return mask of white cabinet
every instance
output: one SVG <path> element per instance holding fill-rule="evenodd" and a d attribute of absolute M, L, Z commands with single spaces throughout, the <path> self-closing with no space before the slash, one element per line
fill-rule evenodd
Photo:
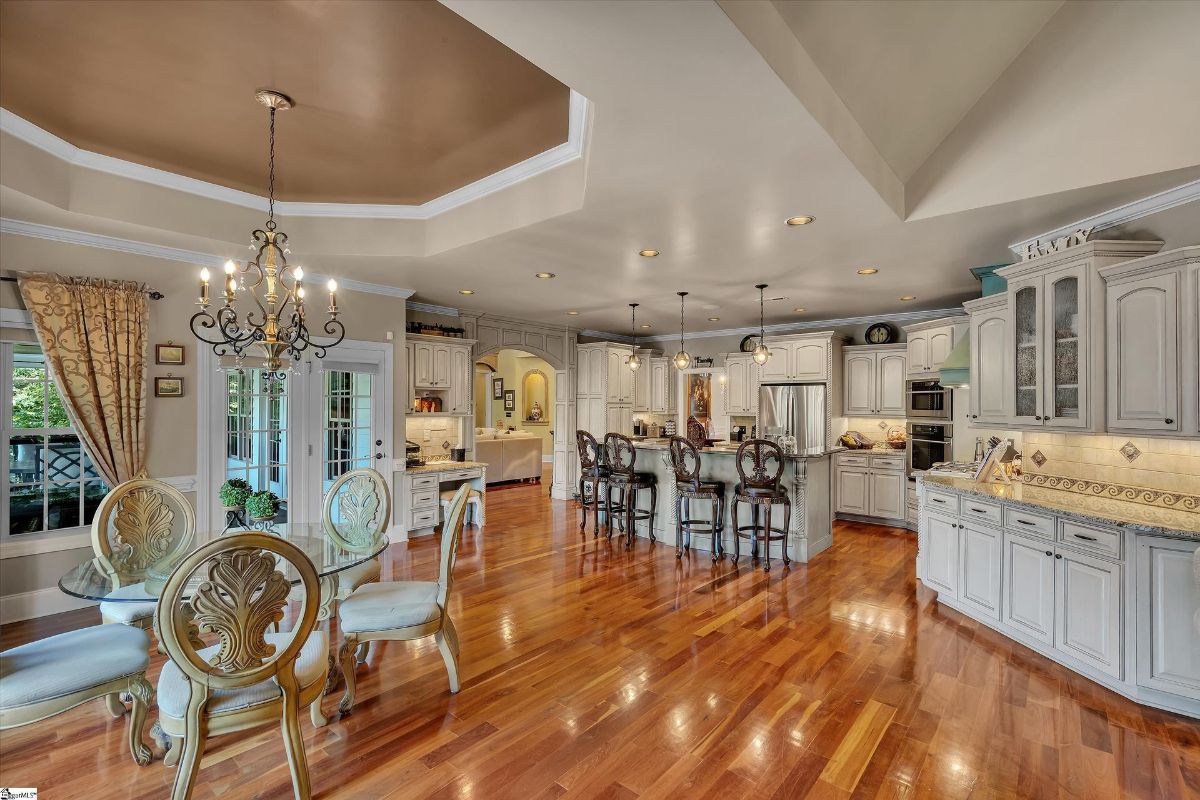
<path fill-rule="evenodd" d="M 759 389 L 759 367 L 750 356 L 730 354 L 726 356 L 726 382 L 725 386 L 726 414 L 748 416 L 757 414 Z"/>
<path fill-rule="evenodd" d="M 473 381 L 473 367 L 470 348 L 464 347 L 452 347 L 450 351 L 450 375 L 449 379 L 450 395 L 449 412 L 453 414 L 466 414 L 473 413 L 472 397 Z"/>
<path fill-rule="evenodd" d="M 864 515 L 868 515 L 870 508 L 870 471 L 864 468 L 839 467 L 836 471 L 837 512 Z"/>
<path fill-rule="evenodd" d="M 610 347 L 607 352 L 607 369 L 608 373 L 607 390 L 607 399 L 611 402 L 632 404 L 634 391 L 634 371 L 629 368 L 627 362 L 633 350 L 626 348 Z"/>
<path fill-rule="evenodd" d="M 434 371 L 434 346 L 429 343 L 416 343 L 411 346 L 412 357 L 410 361 L 413 387 L 420 389 L 433 388 L 437 387 Z"/>
<path fill-rule="evenodd" d="M 609 405 L 607 409 L 606 426 L 604 433 L 620 433 L 630 437 L 632 433 L 632 408 L 628 405 Z M 597 436 L 598 440 L 603 437 Z M 598 435 L 593 431 L 593 435 Z"/>
<path fill-rule="evenodd" d="M 449 388 L 451 384 L 452 360 L 452 348 L 447 345 L 435 345 L 433 349 L 433 364 L 434 386 L 438 388 Z"/>
<path fill-rule="evenodd" d="M 969 521 L 959 525 L 960 539 L 959 550 L 960 564 L 958 598 L 961 602 L 974 608 L 977 612 L 994 619 L 1000 619 L 1001 580 L 1002 572 L 1001 530 Z"/>
<path fill-rule="evenodd" d="M 651 360 L 650 369 L 650 411 L 659 414 L 673 414 L 676 409 L 676 372 L 670 360 L 666 358 L 656 357 Z"/>
<path fill-rule="evenodd" d="M 906 371 L 909 376 L 929 375 L 938 371 L 965 329 L 965 319 L 953 318 L 919 323 L 904 327 L 907 335 L 906 354 Z"/>
<path fill-rule="evenodd" d="M 905 396 L 906 366 L 905 345 L 888 345 L 884 346 L 852 346 L 843 349 L 843 412 L 845 416 L 866 416 L 903 417 L 906 412 Z"/>
<path fill-rule="evenodd" d="M 876 518 L 892 521 L 906 519 L 907 489 L 903 455 L 886 453 L 843 453 L 835 455 L 835 472 L 836 512 Z"/>
<path fill-rule="evenodd" d="M 1048 645 L 1053 645 L 1054 629 L 1054 551 L 1050 542 L 1005 531 L 1003 541 L 1003 605 L 1002 621 L 1009 626 Z"/>
<path fill-rule="evenodd" d="M 473 371 L 472 346 L 475 340 L 452 339 L 407 334 L 405 344 L 408 367 L 409 405 L 419 394 L 435 396 L 442 401 L 442 413 L 464 415 L 472 413 Z"/>
<path fill-rule="evenodd" d="M 829 363 L 831 335 L 820 334 L 798 338 L 775 340 L 768 339 L 767 344 L 770 354 L 768 362 L 760 367 L 760 381 L 765 382 L 781 382 L 785 381 L 808 382 L 821 382 L 829 379 Z"/>
<path fill-rule="evenodd" d="M 964 303 L 964 308 L 969 311 L 970 353 L 969 418 L 973 424 L 1006 424 L 1009 418 L 1007 384 L 1006 379 L 1011 363 L 1007 355 L 1007 348 L 1009 324 L 1007 294 L 999 294 Z"/>
<path fill-rule="evenodd" d="M 634 374 L 634 383 L 632 407 L 634 412 L 647 412 L 651 410 L 653 369 L 650 357 L 641 358 L 641 366 Z"/>
<path fill-rule="evenodd" d="M 957 596 L 959 576 L 959 547 L 960 541 L 957 518 L 935 513 L 927 513 L 925 517 L 926 525 L 923 552 L 925 563 L 923 581 L 930 586 L 953 597 Z"/>
<path fill-rule="evenodd" d="M 878 471 L 872 470 L 870 478 L 870 503 L 868 515 L 885 519 L 905 519 L 906 513 L 905 485 L 907 481 L 903 471 Z"/>
<path fill-rule="evenodd" d="M 1059 548 L 1056 552 L 1055 597 L 1055 649 L 1084 662 L 1120 680 L 1122 673 L 1121 613 L 1122 609 L 1121 565 Z"/>
<path fill-rule="evenodd" d="M 1137 633 L 1136 682 L 1140 686 L 1200 700 L 1200 637 L 1195 628 L 1196 615 L 1200 612 L 1200 589 L 1195 578 L 1194 555 L 1200 542 L 1146 536 L 1139 537 L 1136 559 L 1136 625 Z"/>
<path fill-rule="evenodd" d="M 590 433 L 600 441 L 607 432 L 618 432 L 629 436 L 632 432 L 632 422 L 636 373 L 628 367 L 627 361 L 632 351 L 632 347 L 602 342 L 578 344 L 577 353 L 579 367 L 577 382 L 577 425 Z M 651 367 L 644 362 L 650 360 L 643 357 L 643 365 L 637 372 L 650 371 Z"/>
<path fill-rule="evenodd" d="M 909 374 L 922 374 L 928 371 L 929 357 L 929 341 L 927 335 L 920 333 L 909 334 L 906 347 L 908 371 Z"/>

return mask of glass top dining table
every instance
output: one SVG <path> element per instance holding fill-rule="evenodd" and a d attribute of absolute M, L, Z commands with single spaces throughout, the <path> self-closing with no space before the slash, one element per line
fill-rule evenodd
<path fill-rule="evenodd" d="M 243 533 L 265 533 L 285 540 L 296 546 L 313 562 L 319 577 L 328 579 L 345 570 L 378 556 L 389 544 L 387 537 L 382 536 L 369 547 L 351 550 L 340 547 L 326 535 L 321 523 L 289 523 L 276 524 L 269 531 L 232 530 L 203 539 L 196 547 L 220 537 Z M 145 594 L 115 591 L 109 578 L 92 557 L 88 558 L 64 574 L 58 582 L 60 590 L 69 595 L 86 600 L 110 602 L 149 602 Z M 164 569 L 150 571 L 161 572 L 157 580 L 149 579 L 146 583 L 147 593 L 153 598 L 159 594 L 171 570 L 169 566 Z M 279 570 L 292 584 L 300 584 L 300 574 L 287 562 L 280 559 Z M 196 586 L 206 578 L 200 570 L 192 576 L 190 583 Z M 186 598 L 191 594 L 190 588 L 183 593 Z"/>

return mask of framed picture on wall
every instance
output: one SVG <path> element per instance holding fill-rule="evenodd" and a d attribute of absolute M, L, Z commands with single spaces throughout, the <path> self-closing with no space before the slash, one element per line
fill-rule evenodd
<path fill-rule="evenodd" d="M 183 365 L 185 362 L 185 351 L 184 346 L 178 345 L 169 342 L 166 344 L 156 344 L 155 349 L 156 364 L 165 365 Z"/>
<path fill-rule="evenodd" d="M 183 390 L 183 378 L 171 376 L 165 377 L 156 377 L 154 380 L 155 397 L 182 397 L 184 393 Z"/>
<path fill-rule="evenodd" d="M 515 410 L 515 390 L 505 390 L 503 393 L 504 409 L 507 413 Z"/>
<path fill-rule="evenodd" d="M 492 398 L 495 400 L 503 399 L 505 393 L 504 388 L 503 378 L 499 377 L 494 377 L 492 380 Z"/>

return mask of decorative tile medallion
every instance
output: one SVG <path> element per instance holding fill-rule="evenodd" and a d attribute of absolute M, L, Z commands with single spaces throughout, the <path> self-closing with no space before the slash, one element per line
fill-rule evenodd
<path fill-rule="evenodd" d="M 1200 511 L 1200 496 L 1107 482 L 1043 474 L 1025 473 L 1022 477 L 1023 483 L 1098 497 L 1104 497 L 1163 508 L 1193 511 Z"/>
<path fill-rule="evenodd" d="M 1031 459 L 1036 466 L 1040 468 L 1046 463 L 1047 459 L 1040 450 L 1036 450 L 1031 457 Z"/>
<path fill-rule="evenodd" d="M 1131 442 L 1127 441 L 1120 449 L 1119 451 L 1129 462 L 1133 462 L 1141 455 L 1141 451 Z"/>
<path fill-rule="evenodd" d="M 888 426 L 887 422 L 883 421 L 878 422 L 878 427 L 882 430 L 886 431 L 887 430 L 889 426 Z"/>

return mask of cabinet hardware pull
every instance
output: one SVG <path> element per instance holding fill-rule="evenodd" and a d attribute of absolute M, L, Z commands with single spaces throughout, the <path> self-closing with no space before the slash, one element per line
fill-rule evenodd
<path fill-rule="evenodd" d="M 1164 423 L 1170 425 L 1168 424 L 1173 424 L 1174 420 L 1170 418 L 1165 418 Z"/>
<path fill-rule="evenodd" d="M 1062 555 L 1060 554 L 1056 554 L 1055 557 L 1057 559 L 1062 559 Z"/>
<path fill-rule="evenodd" d="M 1049 556 L 1053 555 L 1052 551 L 1045 551 L 1045 555 Z"/>
<path fill-rule="evenodd" d="M 968 507 L 970 511 L 977 513 L 986 513 L 986 511 L 987 510 L 978 508 L 972 507 Z"/>
<path fill-rule="evenodd" d="M 940 503 L 944 504 L 946 501 L 942 499 L 936 498 L 930 498 L 933 502 Z"/>
<path fill-rule="evenodd" d="M 1019 524 L 1028 526 L 1032 526 L 1036 525 L 1036 523 L 1026 520 L 1020 518 L 1016 518 L 1015 521 Z"/>
<path fill-rule="evenodd" d="M 1097 541 L 1096 537 L 1089 536 L 1076 533 L 1077 534 L 1073 534 L 1074 537 L 1080 539 L 1088 541 Z"/>

